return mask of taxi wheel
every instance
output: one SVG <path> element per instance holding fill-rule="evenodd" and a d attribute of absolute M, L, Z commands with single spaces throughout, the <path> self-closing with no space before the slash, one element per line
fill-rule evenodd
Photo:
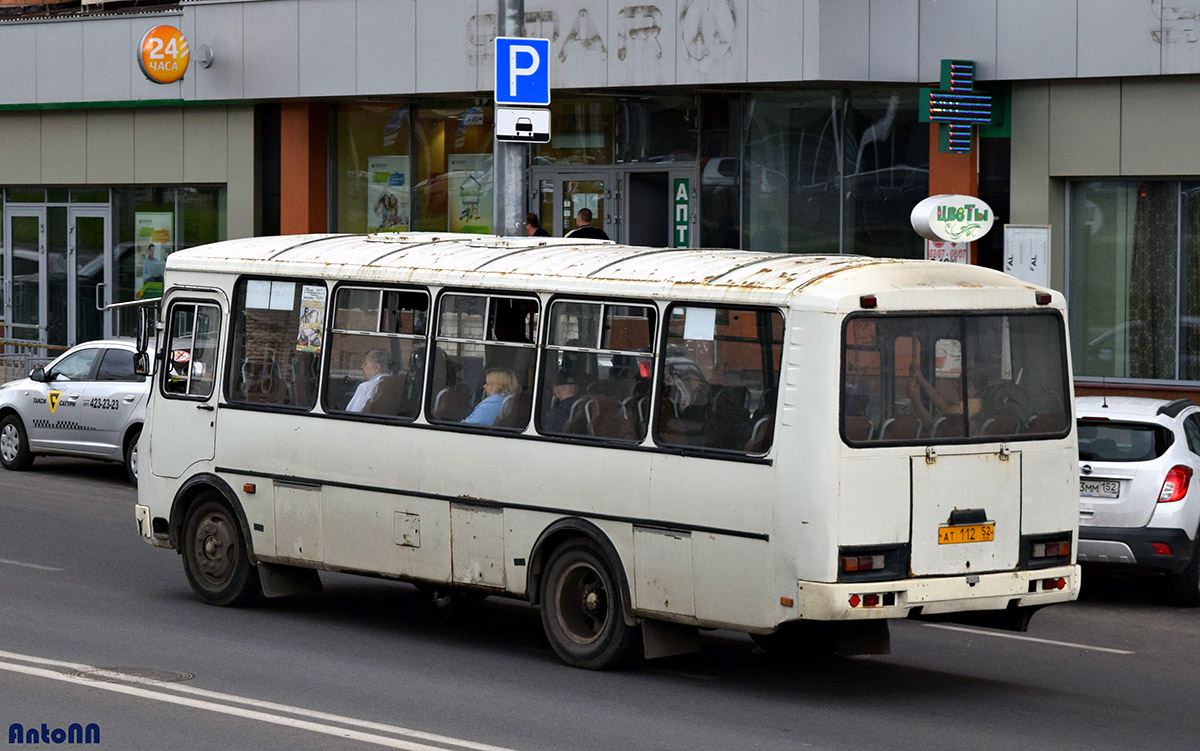
<path fill-rule="evenodd" d="M 128 478 L 135 487 L 138 485 L 138 471 L 139 467 L 138 456 L 138 444 L 140 437 L 141 429 L 139 428 L 132 432 L 125 444 L 124 457 L 124 463 Z"/>
<path fill-rule="evenodd" d="M 15 414 L 9 414 L 0 423 L 0 463 L 5 469 L 17 471 L 26 470 L 32 465 L 34 457 L 28 446 L 27 436 L 21 419 Z"/>
<path fill-rule="evenodd" d="M 640 628 L 628 625 L 624 620 L 621 586 L 604 556 L 589 542 L 566 543 L 552 554 L 542 583 L 541 600 L 541 617 L 546 635 L 555 651 L 563 661 L 572 666 L 598 670 L 618 667 L 634 657 L 640 644 Z"/>
<path fill-rule="evenodd" d="M 248 604 L 262 591 L 257 567 L 249 560 L 249 550 L 241 531 L 237 517 L 215 493 L 209 493 L 199 499 L 189 512 L 184 526 L 183 559 L 186 576 L 195 594 L 206 603 L 224 606 L 236 606 Z"/>

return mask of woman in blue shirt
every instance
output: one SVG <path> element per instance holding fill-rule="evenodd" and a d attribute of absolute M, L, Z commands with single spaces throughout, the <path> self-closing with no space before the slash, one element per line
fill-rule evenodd
<path fill-rule="evenodd" d="M 482 425 L 493 426 L 500 416 L 504 400 L 510 395 L 519 392 L 519 386 L 516 376 L 511 370 L 500 368 L 486 370 L 483 390 L 486 396 L 462 422 L 466 424 Z"/>

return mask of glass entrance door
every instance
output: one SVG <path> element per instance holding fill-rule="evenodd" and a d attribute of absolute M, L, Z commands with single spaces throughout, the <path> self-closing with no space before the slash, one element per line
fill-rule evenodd
<path fill-rule="evenodd" d="M 6 224 L 4 257 L 6 274 L 5 316 L 8 328 L 7 336 L 14 340 L 45 343 L 47 339 L 47 309 L 45 292 L 47 288 L 47 266 L 45 212 L 44 208 L 9 208 L 5 215 Z"/>
<path fill-rule="evenodd" d="M 109 221 L 109 209 L 70 207 L 68 218 L 68 256 L 71 272 L 67 278 L 69 311 L 67 316 L 69 345 L 112 336 L 111 316 L 104 314 L 104 307 L 111 302 L 112 281 Z"/>
<path fill-rule="evenodd" d="M 559 220 L 553 235 L 563 236 L 568 232 L 578 227 L 576 217 L 581 209 L 588 209 L 592 215 L 591 226 L 603 230 L 612 239 L 618 235 L 616 214 L 610 209 L 613 181 L 610 174 L 594 176 L 586 175 L 561 176 L 559 180 Z"/>

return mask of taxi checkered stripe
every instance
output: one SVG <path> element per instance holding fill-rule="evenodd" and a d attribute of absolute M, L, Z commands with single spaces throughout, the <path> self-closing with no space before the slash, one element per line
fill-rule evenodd
<path fill-rule="evenodd" d="M 95 431 L 99 429 L 91 426 L 87 426 L 71 421 L 60 421 L 54 422 L 42 419 L 33 419 L 32 423 L 34 427 L 48 429 L 52 428 L 57 429 L 61 429 L 87 431 Z"/>

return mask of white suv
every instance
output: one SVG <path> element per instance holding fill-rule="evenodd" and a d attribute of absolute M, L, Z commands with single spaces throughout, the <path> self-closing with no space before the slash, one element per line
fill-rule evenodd
<path fill-rule="evenodd" d="M 1111 570 L 1166 574 L 1173 600 L 1184 606 L 1200 606 L 1200 553 L 1197 540 L 1200 521 L 1200 423 L 1200 407 L 1186 398 L 1174 401 L 1129 397 L 1078 397 L 1076 403 L 1080 465 L 1080 518 L 1078 560 L 1083 564 Z"/>

